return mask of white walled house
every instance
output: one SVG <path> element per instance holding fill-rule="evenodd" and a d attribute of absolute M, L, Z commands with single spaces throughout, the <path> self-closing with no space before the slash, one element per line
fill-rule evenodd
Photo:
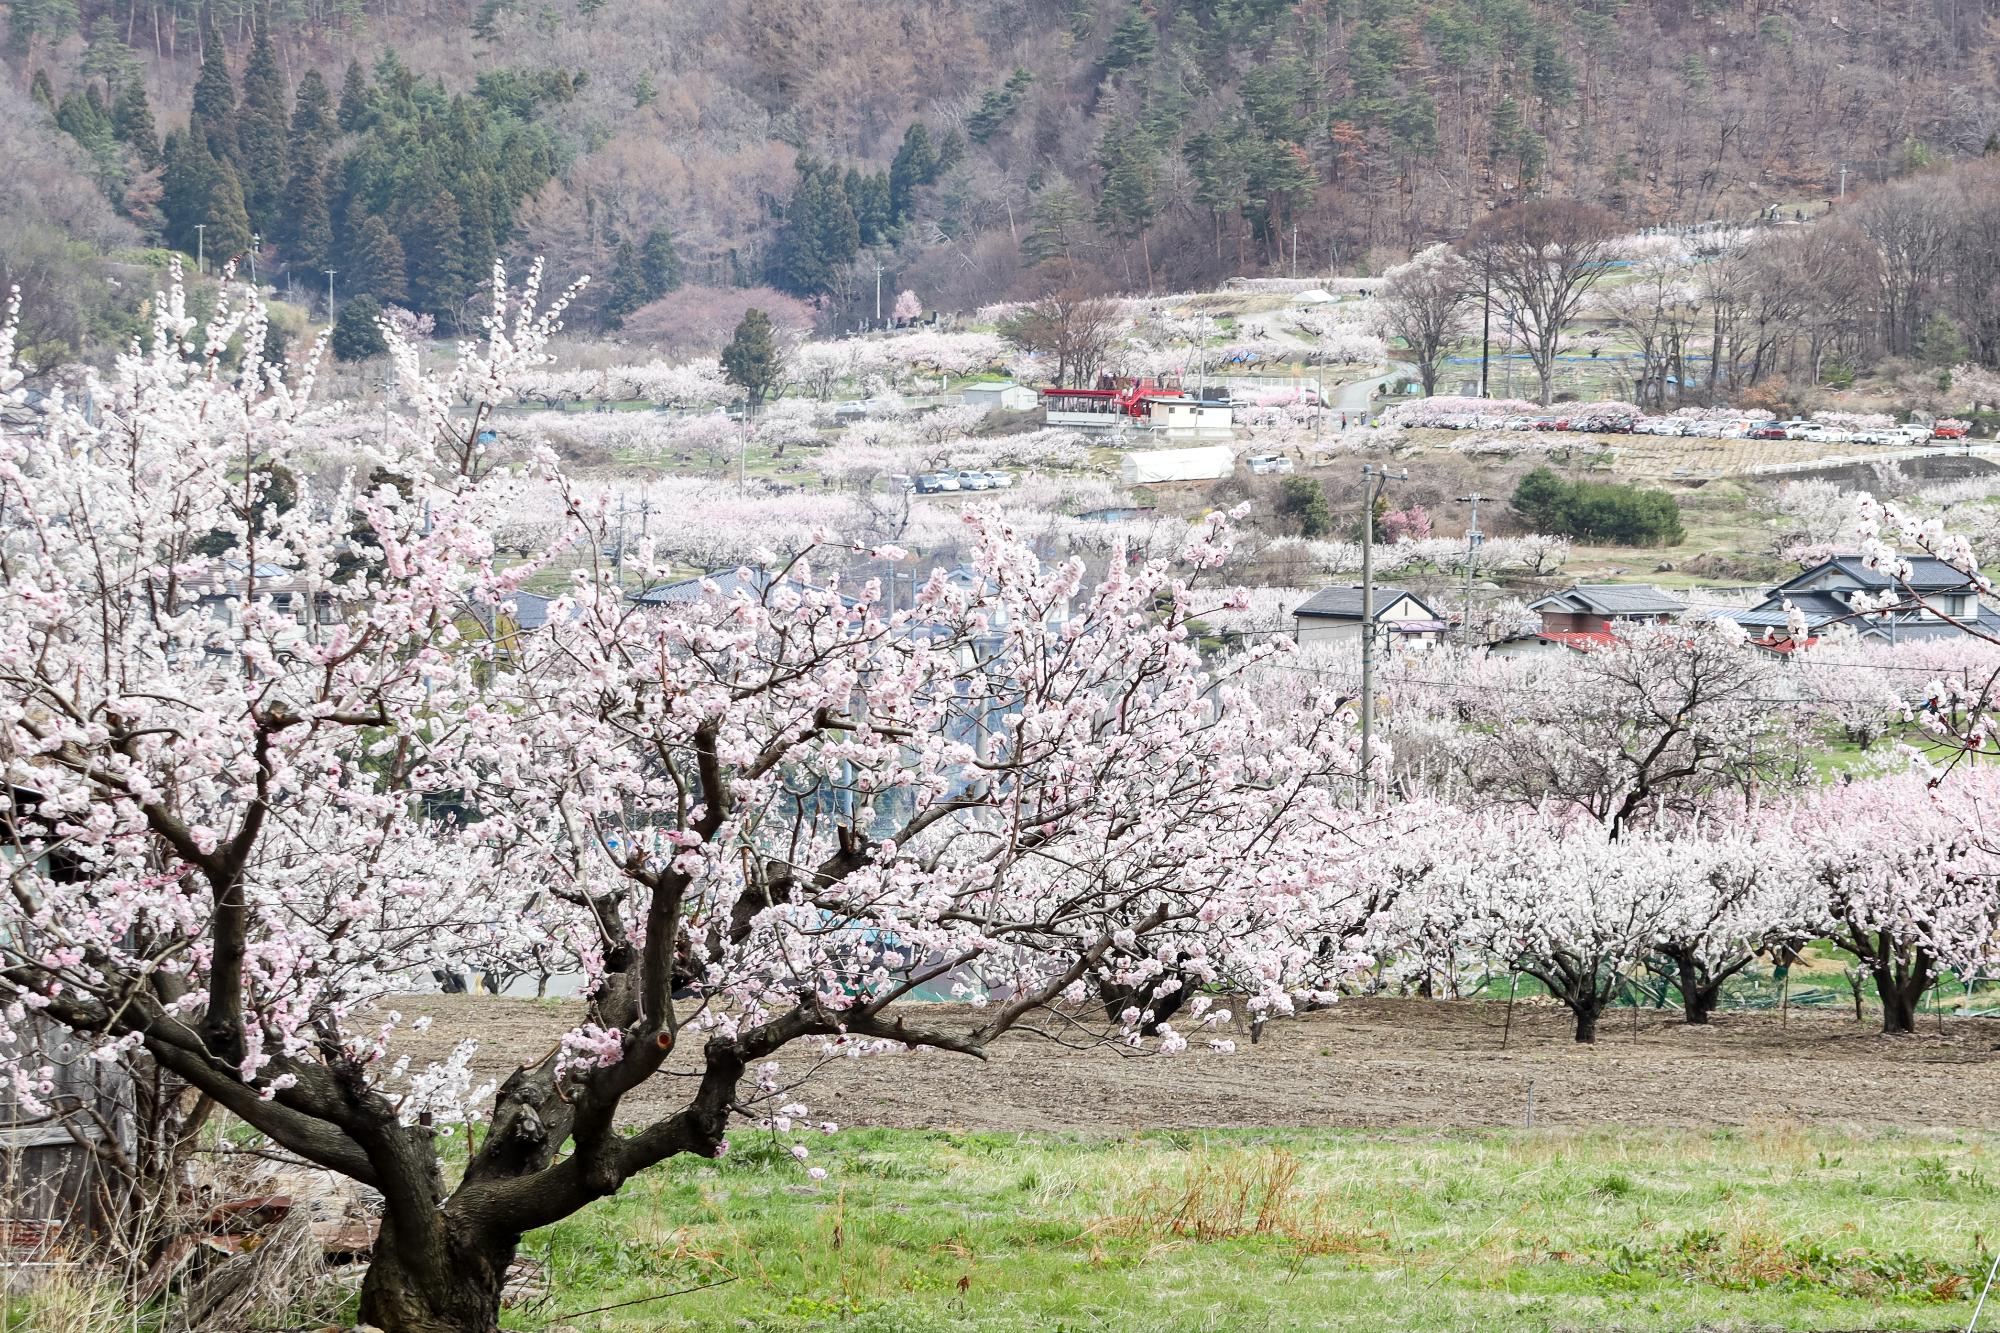
<path fill-rule="evenodd" d="M 1443 643 L 1449 631 L 1449 621 L 1411 592 L 1389 587 L 1376 587 L 1374 614 L 1380 641 L 1394 646 L 1421 647 Z M 1296 641 L 1302 644 L 1360 640 L 1362 632 L 1362 590 L 1359 585 L 1324 588 L 1294 611 Z"/>

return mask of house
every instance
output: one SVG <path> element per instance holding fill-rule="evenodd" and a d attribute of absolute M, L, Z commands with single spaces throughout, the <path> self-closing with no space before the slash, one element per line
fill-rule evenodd
<path fill-rule="evenodd" d="M 717 595 L 722 602 L 732 600 L 739 592 L 752 601 L 759 601 L 772 582 L 772 574 L 760 569 L 733 568 L 657 585 L 629 594 L 627 599 L 640 605 L 657 606 L 695 604 L 708 598 L 703 584 L 712 582 L 718 590 Z"/>
<path fill-rule="evenodd" d="M 1766 600 L 1750 610 L 1728 613 L 1760 646 L 1771 647 L 1791 641 L 1789 622 L 1793 611 L 1803 617 L 1808 633 L 1816 637 L 1827 626 L 1846 623 L 1866 640 L 1900 642 L 1952 637 L 1971 631 L 2000 637 L 2000 612 L 1983 605 L 1977 586 L 1954 566 L 1930 556 L 1910 557 L 1911 575 L 1906 585 L 1867 565 L 1860 555 L 1837 555 L 1817 564 L 1772 590 Z M 1855 600 L 1862 595 L 1877 596 L 1886 593 L 1897 596 L 1900 610 L 1857 614 Z"/>
<path fill-rule="evenodd" d="M 1302 644 L 1359 640 L 1362 632 L 1362 590 L 1359 585 L 1324 588 L 1293 611 L 1296 641 Z M 1376 587 L 1374 615 L 1379 631 L 1389 643 L 1418 647 L 1442 643 L 1449 630 L 1449 621 L 1411 592 L 1389 587 Z"/>
<path fill-rule="evenodd" d="M 1530 603 L 1528 609 L 1541 617 L 1541 634 L 1607 633 L 1640 624 L 1673 621 L 1687 612 L 1687 605 L 1649 585 L 1621 584 L 1578 584 Z"/>
<path fill-rule="evenodd" d="M 978 383 L 967 385 L 961 392 L 960 398 L 963 405 L 988 411 L 1023 412 L 1034 410 L 1039 404 L 1040 396 L 1034 389 L 1012 383 Z"/>

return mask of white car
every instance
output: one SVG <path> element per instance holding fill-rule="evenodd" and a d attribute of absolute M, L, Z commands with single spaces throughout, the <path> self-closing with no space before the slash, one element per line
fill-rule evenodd
<path fill-rule="evenodd" d="M 1246 461 L 1253 475 L 1289 475 L 1295 471 L 1293 460 L 1288 457 L 1273 454 L 1253 455 Z"/>

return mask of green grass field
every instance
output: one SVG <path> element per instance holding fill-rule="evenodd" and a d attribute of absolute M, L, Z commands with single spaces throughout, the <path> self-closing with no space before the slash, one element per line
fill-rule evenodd
<path fill-rule="evenodd" d="M 817 1140 L 814 1159 L 832 1172 L 818 1187 L 770 1140 L 740 1132 L 723 1163 L 671 1164 L 594 1209 L 531 1238 L 524 1254 L 546 1265 L 548 1296 L 509 1310 L 505 1327 L 592 1330 L 1130 1330 L 1445 1330 L 1963 1329 L 2000 1229 L 1992 1186 L 2000 1135 L 1900 1131 L 1851 1136 L 1775 1123 L 1753 1130 L 1706 1133 L 1636 1130 L 1405 1133 L 1259 1130 L 1153 1134 L 1127 1139 L 859 1130 Z"/>

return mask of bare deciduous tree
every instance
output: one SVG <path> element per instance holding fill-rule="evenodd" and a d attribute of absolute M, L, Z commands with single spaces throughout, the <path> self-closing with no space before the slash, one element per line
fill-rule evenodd
<path fill-rule="evenodd" d="M 1006 339 L 1025 350 L 1053 358 L 1056 364 L 1053 383 L 1060 387 L 1087 387 L 1096 375 L 1121 319 L 1117 302 L 1083 294 L 1075 289 L 1063 289 L 1052 293 L 1023 308 L 1002 330 Z"/>
<path fill-rule="evenodd" d="M 1459 247 L 1473 269 L 1502 297 L 1539 377 L 1539 402 L 1552 402 L 1554 364 L 1569 325 L 1574 321 L 1588 293 L 1602 276 L 1618 224 L 1608 211 L 1573 200 L 1550 199 L 1527 202 L 1484 217 L 1468 232 Z"/>
<path fill-rule="evenodd" d="M 1464 258 L 1447 245 L 1435 245 L 1419 253 L 1407 263 L 1388 269 L 1377 300 L 1385 330 L 1404 341 L 1427 397 L 1434 394 L 1438 372 L 1447 349 L 1462 332 L 1478 276 Z"/>

